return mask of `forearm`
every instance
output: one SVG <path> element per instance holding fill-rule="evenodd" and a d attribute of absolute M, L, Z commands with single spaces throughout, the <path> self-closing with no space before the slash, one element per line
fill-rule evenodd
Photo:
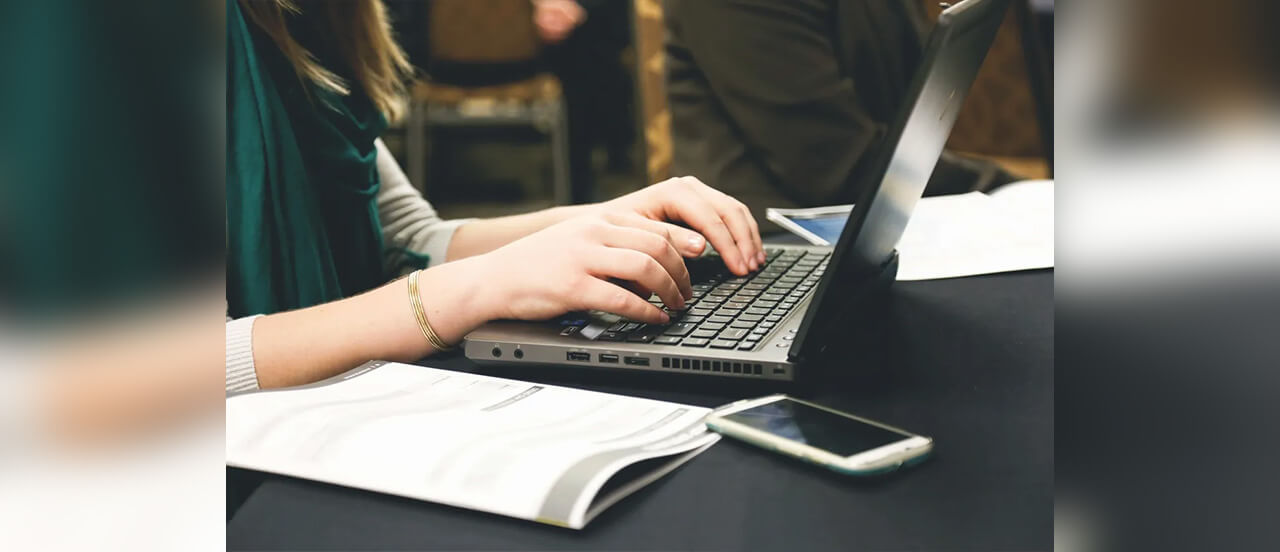
<path fill-rule="evenodd" d="M 259 386 L 265 388 L 292 386 L 325 379 L 372 359 L 407 361 L 417 360 L 434 352 L 418 326 L 411 308 L 406 279 L 400 279 L 361 295 L 305 309 L 266 316 L 256 322 L 253 329 L 253 353 Z M 423 305 L 432 328 L 446 343 L 457 343 L 469 331 L 493 316 L 494 309 L 487 304 L 488 296 L 479 286 L 480 279 L 472 277 L 478 258 L 466 261 L 442 265 L 422 272 L 419 282 Z"/>
<path fill-rule="evenodd" d="M 497 218 L 472 221 L 458 228 L 454 233 L 448 248 L 447 258 L 451 261 L 483 254 L 503 246 L 511 242 L 555 224 L 595 209 L 598 205 L 575 205 L 556 207 L 524 214 Z"/>

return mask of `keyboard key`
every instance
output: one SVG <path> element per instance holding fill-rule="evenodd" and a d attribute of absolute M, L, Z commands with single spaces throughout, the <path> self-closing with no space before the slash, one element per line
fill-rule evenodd
<path fill-rule="evenodd" d="M 774 301 L 781 301 L 786 298 L 786 294 L 780 294 L 769 292 L 770 293 L 765 293 L 759 296 L 759 300 Z"/>
<path fill-rule="evenodd" d="M 629 324 L 626 322 L 616 322 L 607 329 L 607 331 L 614 332 L 621 331 Z"/>
<path fill-rule="evenodd" d="M 753 303 L 753 307 L 766 308 L 773 308 L 779 305 L 779 301 L 757 301 Z"/>
<path fill-rule="evenodd" d="M 725 324 L 721 323 L 708 322 L 704 322 L 697 328 L 700 330 L 711 330 L 716 331 L 724 329 Z"/>
<path fill-rule="evenodd" d="M 675 345 L 681 343 L 681 338 L 676 336 L 665 335 L 655 339 L 654 344 L 671 345 Z"/>
<path fill-rule="evenodd" d="M 760 322 L 764 317 L 760 315 L 745 314 L 737 319 L 752 322 Z"/>
<path fill-rule="evenodd" d="M 697 338 L 710 338 L 715 337 L 717 332 L 714 330 L 696 330 L 690 334 L 690 337 Z"/>
<path fill-rule="evenodd" d="M 766 316 L 764 320 L 767 322 L 770 322 L 775 323 L 781 321 L 782 317 L 783 316 L 777 315 L 769 315 L 771 316 Z"/>
<path fill-rule="evenodd" d="M 730 308 L 726 307 L 722 307 L 716 311 L 716 315 L 728 317 L 736 317 L 741 313 L 741 309 Z"/>
<path fill-rule="evenodd" d="M 703 316 L 703 317 L 711 315 L 712 311 L 708 309 L 703 308 L 700 306 L 687 311 L 690 316 Z"/>
<path fill-rule="evenodd" d="M 734 349 L 737 345 L 737 341 L 729 340 L 718 339 L 710 342 L 710 347 L 714 348 L 723 349 Z"/>
<path fill-rule="evenodd" d="M 769 328 L 773 328 L 776 324 L 776 322 L 761 322 L 758 327 L 769 329 Z"/>
<path fill-rule="evenodd" d="M 686 315 L 682 317 L 681 316 L 680 321 L 684 322 L 693 323 L 697 323 L 706 320 L 706 316 L 692 316 Z"/>
<path fill-rule="evenodd" d="M 748 302 L 738 301 L 731 301 L 724 304 L 722 308 L 743 309 L 747 309 L 751 306 Z"/>
<path fill-rule="evenodd" d="M 691 338 L 686 338 L 681 342 L 680 346 L 697 347 L 704 347 L 708 344 L 709 340 L 705 338 L 697 338 L 689 337 Z"/>
<path fill-rule="evenodd" d="M 628 323 L 619 331 L 625 332 L 629 332 L 634 331 L 642 327 L 644 325 L 641 323 L 636 323 Z"/>
<path fill-rule="evenodd" d="M 744 314 L 749 315 L 768 315 L 770 312 L 770 310 L 766 308 L 753 307 L 747 308 L 744 312 Z"/>
<path fill-rule="evenodd" d="M 653 341 L 655 337 L 653 334 L 647 333 L 634 333 L 627 336 L 627 341 L 630 342 L 648 343 Z"/>
<path fill-rule="evenodd" d="M 754 349 L 758 342 L 759 341 L 743 341 L 738 347 L 739 350 L 750 350 Z"/>
<path fill-rule="evenodd" d="M 612 332 L 606 331 L 601 334 L 597 337 L 597 341 L 609 341 L 611 342 L 622 341 L 626 338 L 624 335 L 618 332 Z"/>
<path fill-rule="evenodd" d="M 739 340 L 747 335 L 748 331 L 744 329 L 734 328 L 722 330 L 719 335 L 719 339 Z"/>
<path fill-rule="evenodd" d="M 681 322 L 670 326 L 662 333 L 669 336 L 685 336 L 694 330 L 697 325 L 696 323 L 686 322 Z"/>
<path fill-rule="evenodd" d="M 729 326 L 732 328 L 750 329 L 756 327 L 756 322 L 743 320 L 736 320 Z"/>
<path fill-rule="evenodd" d="M 731 322 L 734 318 L 730 317 L 714 315 L 706 318 L 706 322 L 725 324 Z"/>

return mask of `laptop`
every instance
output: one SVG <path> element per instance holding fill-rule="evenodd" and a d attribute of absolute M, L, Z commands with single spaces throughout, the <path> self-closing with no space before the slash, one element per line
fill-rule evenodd
<path fill-rule="evenodd" d="M 837 243 L 831 247 L 766 244 L 768 262 L 757 271 L 741 278 L 729 273 L 715 254 L 687 260 L 694 296 L 683 311 L 668 309 L 672 320 L 666 325 L 646 325 L 602 312 L 572 313 L 550 322 L 492 321 L 465 337 L 465 356 L 481 364 L 553 364 L 724 377 L 790 381 L 797 378 L 797 369 L 849 343 L 849 314 L 885 296 L 896 275 L 897 255 L 895 248 L 941 154 L 961 106 L 1004 17 L 1009 0 L 963 0 L 944 10 L 930 33 L 920 69 L 914 77 L 901 113 L 886 135 L 871 174 L 876 176 L 857 200 Z M 662 306 L 655 295 L 649 301 Z"/>

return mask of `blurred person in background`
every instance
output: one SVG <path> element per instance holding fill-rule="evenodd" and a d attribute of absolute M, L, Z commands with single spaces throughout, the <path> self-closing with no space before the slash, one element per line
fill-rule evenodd
<path fill-rule="evenodd" d="M 666 0 L 664 16 L 667 26 L 667 90 L 672 119 L 673 169 L 677 174 L 693 174 L 745 202 L 762 221 L 767 207 L 801 207 L 853 203 L 866 184 L 880 139 L 901 108 L 900 102 L 921 60 L 927 19 L 920 0 Z M 967 192 L 1008 182 L 1014 178 L 993 164 L 945 151 L 927 187 L 926 195 Z"/>
<path fill-rule="evenodd" d="M 667 314 L 644 299 L 653 291 L 669 306 L 680 308 L 691 291 L 682 257 L 700 255 L 709 241 L 732 272 L 741 275 L 759 267 L 765 258 L 755 222 L 743 204 L 691 178 L 672 179 L 604 203 L 558 208 L 492 220 L 442 220 L 409 182 L 377 136 L 404 112 L 404 79 L 410 75 L 409 61 L 393 39 L 382 0 L 310 2 L 227 0 L 227 143 L 226 394 L 259 388 L 288 386 L 324 379 L 371 359 L 415 360 L 456 343 L 470 330 L 490 319 L 545 319 L 569 311 L 599 309 L 653 324 L 667 321 Z M 411 277 L 387 282 L 408 271 Z M 694 230 L 668 223 L 680 221 Z"/>
<path fill-rule="evenodd" d="M 634 139 L 634 86 L 620 57 L 631 41 L 629 10 L 632 2 L 613 0 L 532 0 L 535 9 L 534 22 L 542 39 L 548 46 L 546 54 L 550 66 L 562 84 L 568 111 L 570 143 L 570 169 L 575 203 L 595 200 L 595 183 L 592 161 L 593 153 L 598 146 L 605 146 L 609 170 L 620 171 L 630 169 L 629 149 Z"/>

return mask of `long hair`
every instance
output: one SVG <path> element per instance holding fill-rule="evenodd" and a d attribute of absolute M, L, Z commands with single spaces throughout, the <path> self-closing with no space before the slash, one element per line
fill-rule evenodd
<path fill-rule="evenodd" d="M 321 87 L 341 95 L 350 95 L 352 85 L 331 71 L 320 65 L 315 56 L 290 35 L 287 23 L 289 17 L 303 14 L 303 4 L 311 16 L 316 17 L 336 43 L 346 63 L 352 68 L 355 85 L 360 87 L 389 121 L 399 121 L 406 111 L 405 94 L 406 79 L 412 76 L 412 68 L 406 55 L 394 39 L 386 9 L 381 0 L 238 0 L 250 19 L 264 31 L 291 62 L 300 79 L 309 80 Z"/>

